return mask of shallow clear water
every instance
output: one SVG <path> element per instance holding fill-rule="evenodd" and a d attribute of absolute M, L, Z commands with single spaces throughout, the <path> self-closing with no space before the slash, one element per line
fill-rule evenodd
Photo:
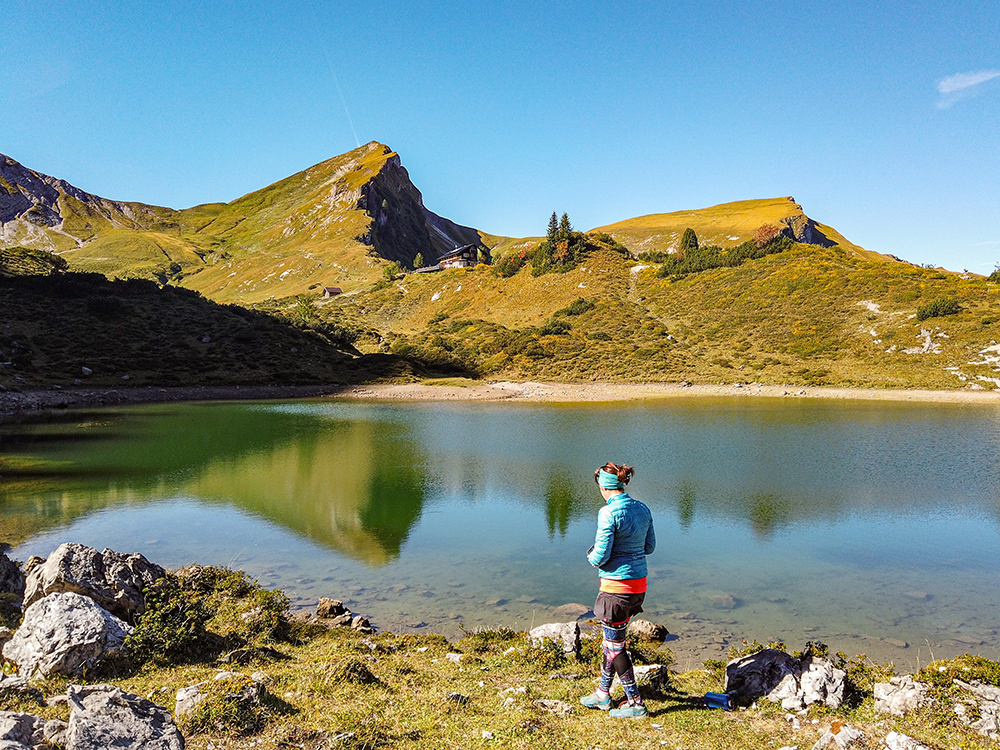
<path fill-rule="evenodd" d="M 650 560 L 647 616 L 670 627 L 681 666 L 690 666 L 744 639 L 783 639 L 796 649 L 809 640 L 909 666 L 968 650 L 997 658 L 1000 541 L 1000 410 L 991 407 L 760 399 L 685 399 L 634 404 L 558 405 L 455 403 L 386 404 L 333 401 L 164 405 L 77 414 L 61 423 L 2 429 L 0 451 L 6 458 L 0 484 L 0 539 L 15 542 L 14 556 L 46 555 L 64 540 L 141 553 L 170 568 L 193 562 L 241 567 L 306 607 L 322 595 L 340 598 L 384 628 L 459 633 L 459 629 L 503 624 L 523 627 L 551 620 L 553 608 L 570 602 L 593 603 L 597 577 L 584 559 L 601 501 L 591 478 L 594 467 L 610 459 L 638 467 L 629 492 L 653 509 L 659 547 Z"/>

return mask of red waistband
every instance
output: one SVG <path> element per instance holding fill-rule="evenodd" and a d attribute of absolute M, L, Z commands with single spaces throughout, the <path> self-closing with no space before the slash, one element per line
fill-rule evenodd
<path fill-rule="evenodd" d="M 617 580 L 605 578 L 600 578 L 600 590 L 607 593 L 624 594 L 632 594 L 645 593 L 647 590 L 647 580 L 645 577 L 640 579 Z"/>

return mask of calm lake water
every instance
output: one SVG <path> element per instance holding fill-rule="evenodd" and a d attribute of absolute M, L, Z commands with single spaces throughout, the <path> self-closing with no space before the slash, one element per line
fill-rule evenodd
<path fill-rule="evenodd" d="M 908 667 L 967 651 L 997 658 L 1000 590 L 1000 408 L 969 406 L 739 398 L 588 405 L 449 403 L 381 404 L 330 400 L 256 403 L 177 404 L 70 414 L 62 423 L 0 428 L 0 539 L 14 543 L 13 556 L 46 555 L 65 540 L 141 553 L 168 568 L 195 562 L 240 567 L 305 607 L 325 595 L 343 599 L 381 628 L 460 635 L 460 628 L 507 625 L 523 628 L 553 619 L 552 609 L 571 602 L 593 604 L 597 576 L 585 560 L 601 501 L 591 477 L 594 467 L 610 459 L 637 467 L 629 492 L 652 508 L 659 545 L 650 562 L 646 617 L 668 625 L 681 668 L 720 656 L 743 639 L 781 639 L 798 649 L 809 639 Z"/>

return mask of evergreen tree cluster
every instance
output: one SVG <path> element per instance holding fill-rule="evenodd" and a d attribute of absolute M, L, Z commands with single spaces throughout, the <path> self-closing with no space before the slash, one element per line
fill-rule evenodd
<path fill-rule="evenodd" d="M 728 249 L 713 245 L 700 246 L 695 231 L 688 227 L 682 235 L 678 252 L 668 253 L 657 251 L 643 253 L 639 256 L 642 261 L 662 264 L 658 272 L 658 277 L 679 277 L 713 268 L 738 266 L 747 261 L 782 252 L 792 246 L 794 242 L 779 232 L 761 231 L 770 225 L 765 225 L 755 234 L 755 238 Z"/>

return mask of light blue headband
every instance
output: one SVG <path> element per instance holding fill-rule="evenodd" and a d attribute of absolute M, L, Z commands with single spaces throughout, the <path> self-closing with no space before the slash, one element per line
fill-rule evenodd
<path fill-rule="evenodd" d="M 600 487 L 607 489 L 623 489 L 624 487 L 622 482 L 616 474 L 600 469 L 598 475 L 598 483 Z"/>

